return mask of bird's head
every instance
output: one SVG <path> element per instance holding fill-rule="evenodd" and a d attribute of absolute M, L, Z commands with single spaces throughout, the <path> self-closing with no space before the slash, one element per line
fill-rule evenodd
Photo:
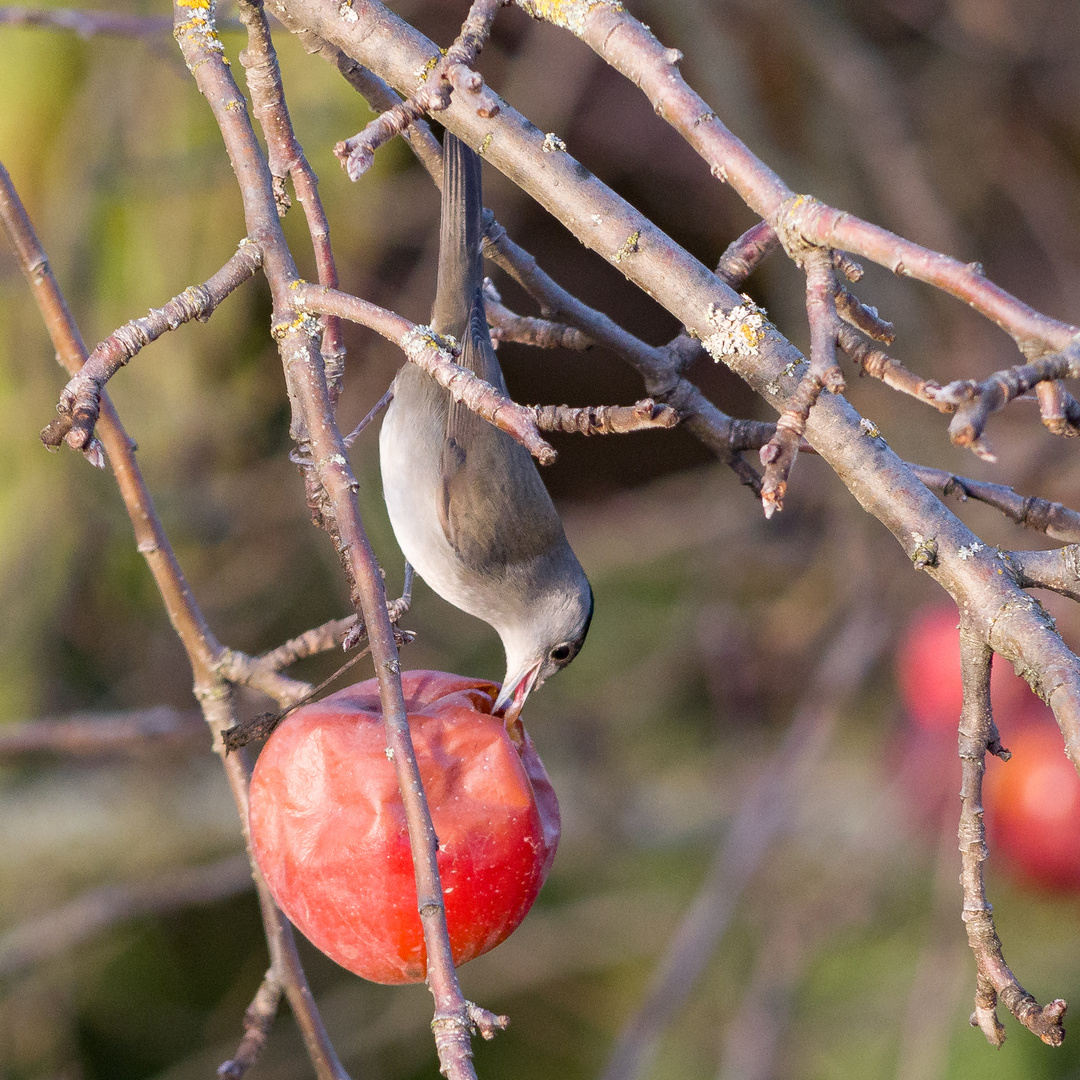
<path fill-rule="evenodd" d="M 494 708 L 495 712 L 504 716 L 508 724 L 516 720 L 529 694 L 545 682 L 547 678 L 568 665 L 577 655 L 585 639 L 593 613 L 593 598 L 591 588 L 578 567 L 580 579 L 572 588 L 549 591 L 539 595 L 520 619 L 500 630 L 507 658 L 507 674 Z"/>

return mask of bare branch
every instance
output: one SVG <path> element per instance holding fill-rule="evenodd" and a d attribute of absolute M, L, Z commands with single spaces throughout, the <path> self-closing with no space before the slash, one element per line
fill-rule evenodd
<path fill-rule="evenodd" d="M 895 336 L 893 324 L 881 318 L 876 309 L 864 304 L 841 285 L 837 285 L 835 296 L 835 304 L 837 313 L 843 320 L 873 339 L 888 344 L 894 342 Z"/>
<path fill-rule="evenodd" d="M 97 346 L 61 393 L 57 411 L 60 415 L 42 431 L 41 437 L 46 446 L 55 449 L 64 441 L 76 449 L 85 449 L 92 439 L 99 412 L 101 395 L 104 384 L 146 346 L 164 334 L 192 320 L 206 321 L 224 299 L 255 274 L 261 262 L 261 254 L 257 245 L 245 239 L 225 265 L 202 285 L 189 287 L 158 309 L 151 309 L 147 315 L 120 328 Z"/>
<path fill-rule="evenodd" d="M 1080 378 L 1080 344 L 1074 341 L 1069 347 L 1054 355 L 1042 357 L 1027 364 L 999 371 L 979 383 L 967 380 L 955 381 L 935 392 L 934 397 L 940 404 L 956 409 L 949 429 L 950 437 L 955 444 L 969 447 L 979 456 L 991 461 L 996 460 L 982 439 L 985 426 L 991 414 L 1040 384 L 1066 377 Z M 1064 417 L 1066 404 L 1064 397 L 1059 399 Z"/>
<path fill-rule="evenodd" d="M 1052 1046 L 1060 1045 L 1064 1037 L 1062 1023 L 1067 1004 L 1058 998 L 1043 1007 L 1020 985 L 1004 960 L 990 905 L 986 897 L 982 865 L 987 856 L 982 800 L 982 783 L 987 749 L 1007 759 L 991 715 L 990 692 L 990 664 L 992 654 L 980 631 L 962 616 L 960 636 L 962 677 L 964 693 L 959 735 L 959 749 L 962 765 L 961 812 L 959 834 L 962 867 L 961 880 L 964 892 L 963 916 L 977 968 L 977 986 L 972 1024 L 979 1027 L 992 1045 L 1001 1046 L 1006 1034 L 995 1012 L 999 999 L 1024 1026 Z"/>
<path fill-rule="evenodd" d="M 228 1080 L 239 1080 L 256 1062 L 266 1043 L 283 994 L 283 989 L 271 968 L 266 974 L 244 1016 L 244 1035 L 234 1055 L 217 1069 L 217 1075 Z"/>
<path fill-rule="evenodd" d="M 949 407 L 938 402 L 935 392 L 941 388 L 936 382 L 923 379 L 881 350 L 870 345 L 849 327 L 841 327 L 838 334 L 838 345 L 860 367 L 860 373 L 880 380 L 891 388 L 912 396 L 943 411 L 949 411 Z"/>
<path fill-rule="evenodd" d="M 811 335 L 811 355 L 809 364 L 788 404 L 777 422 L 775 435 L 760 451 L 761 463 L 766 466 L 761 495 L 765 516 L 769 519 L 776 510 L 782 510 L 791 469 L 797 457 L 810 412 L 823 389 L 838 394 L 844 389 L 844 380 L 836 360 L 836 348 L 841 326 L 836 307 L 837 286 L 831 254 L 812 249 L 801 256 L 807 277 L 806 299 Z"/>
<path fill-rule="evenodd" d="M 277 57 L 261 0 L 239 0 L 239 15 L 248 35 L 248 45 L 240 54 L 255 115 L 267 138 L 268 160 L 282 214 L 288 207 L 285 179 L 290 177 L 304 213 L 313 247 L 319 283 L 335 289 L 339 282 L 330 239 L 329 225 L 318 191 L 318 181 L 294 132 L 285 99 Z M 325 319 L 321 348 L 329 396 L 332 404 L 337 402 L 344 374 L 345 350 L 339 321 L 331 316 Z"/>
<path fill-rule="evenodd" d="M 621 434 L 657 428 L 669 429 L 677 425 L 679 420 L 678 414 L 670 406 L 657 404 L 650 399 L 642 399 L 631 407 L 605 406 L 574 408 L 567 406 L 532 406 L 536 419 L 537 427 L 541 430 L 579 433 L 585 435 Z"/>
<path fill-rule="evenodd" d="M 794 192 L 723 125 L 704 100 L 687 85 L 676 67 L 682 55 L 675 49 L 665 49 L 649 31 L 614 0 L 602 0 L 584 5 L 549 5 L 530 0 L 516 0 L 530 14 L 567 28 L 646 93 L 656 112 L 674 126 L 709 165 L 714 175 L 733 186 L 750 208 L 772 224 L 783 240 L 785 234 L 822 249 L 838 249 L 867 258 L 898 273 L 925 281 L 967 302 L 1010 334 L 1022 349 L 1065 350 L 1078 329 L 1040 314 L 986 279 L 980 265 L 963 263 L 913 243 L 851 215 Z"/>
<path fill-rule="evenodd" d="M 509 434 L 545 465 L 554 463 L 556 452 L 540 435 L 533 415 L 528 408 L 518 405 L 490 384 L 455 362 L 450 351 L 429 327 L 416 325 L 386 309 L 339 291 L 299 282 L 292 289 L 296 303 L 304 311 L 335 314 L 346 320 L 368 326 L 400 346 L 408 358 L 449 391 L 454 400 L 461 401 L 485 420 Z"/>
<path fill-rule="evenodd" d="M 1080 546 L 1075 543 L 1052 551 L 1021 551 L 1009 553 L 1009 559 L 1018 574 L 1018 583 L 1025 588 L 1037 587 L 1053 591 L 1065 596 L 1072 600 L 1080 602 Z"/>
<path fill-rule="evenodd" d="M 942 497 L 956 495 L 961 502 L 970 498 L 994 507 L 1015 523 L 1045 534 L 1056 540 L 1071 544 L 1080 543 L 1080 514 L 1059 503 L 1031 496 L 1026 497 L 1018 494 L 1010 487 L 972 479 L 941 470 L 913 464 L 909 467 L 929 489 Z"/>
<path fill-rule="evenodd" d="M 459 35 L 443 57 L 424 73 L 425 84 L 408 98 L 391 106 L 356 135 L 337 144 L 333 149 L 352 181 L 358 180 L 373 163 L 375 153 L 381 146 L 416 122 L 427 112 L 441 112 L 449 106 L 451 90 L 470 95 L 478 115 L 488 119 L 498 113 L 500 106 L 498 98 L 485 86 L 482 78 L 474 68 L 477 56 L 489 34 L 495 13 L 510 0 L 474 0 Z"/>
<path fill-rule="evenodd" d="M 1055 435 L 1074 436 L 1080 434 L 1080 403 L 1057 381 L 1039 382 L 1035 389 L 1040 407 L 1041 418 L 1045 426 Z"/>
<path fill-rule="evenodd" d="M 730 426 L 742 424 L 723 413 L 702 395 L 698 388 L 678 373 L 700 352 L 700 344 L 680 342 L 682 349 L 651 347 L 616 325 L 609 317 L 588 307 L 554 281 L 538 265 L 534 258 L 513 242 L 492 217 L 487 226 L 485 253 L 539 301 L 543 311 L 579 329 L 591 340 L 606 347 L 635 367 L 643 375 L 649 394 L 677 409 L 685 426 L 734 471 L 743 484 L 760 494 L 760 476 L 730 445 Z M 309 49 L 333 64 L 373 106 L 387 111 L 402 100 L 386 83 L 346 53 L 326 35 L 317 33 L 308 17 L 298 18 L 287 8 L 274 1 L 274 13 Z M 441 186 L 441 150 L 424 123 L 418 120 L 405 132 L 416 154 L 437 185 Z M 761 259 L 774 246 L 767 227 L 749 231 L 742 240 L 751 248 L 761 243 L 762 251 L 751 259 Z M 738 252 L 739 241 L 731 248 Z"/>
<path fill-rule="evenodd" d="M 544 319 L 517 315 L 501 303 L 497 295 L 491 289 L 485 289 L 485 305 L 488 321 L 491 327 L 491 336 L 493 347 L 504 341 L 510 341 L 547 349 L 563 348 L 582 352 L 592 347 L 593 343 L 583 332 L 576 328 Z"/>
<path fill-rule="evenodd" d="M 342 439 L 346 448 L 351 447 L 367 427 L 372 423 L 382 410 L 386 408 L 392 400 L 394 395 L 393 383 L 378 401 L 352 431 Z"/>
<path fill-rule="evenodd" d="M 769 222 L 761 221 L 730 243 L 722 255 L 715 269 L 716 275 L 730 287 L 735 290 L 739 290 L 750 275 L 773 251 L 780 247 L 779 238 Z"/>

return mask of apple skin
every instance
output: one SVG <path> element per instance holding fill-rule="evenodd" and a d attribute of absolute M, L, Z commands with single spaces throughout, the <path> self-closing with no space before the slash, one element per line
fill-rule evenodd
<path fill-rule="evenodd" d="M 260 754 L 251 782 L 249 821 L 252 850 L 277 904 L 312 943 L 342 966 L 371 981 L 389 983 L 419 982 L 426 978 L 426 956 L 405 816 L 393 763 L 389 760 L 376 679 L 371 679 L 297 710 L 273 733 Z M 411 671 L 401 675 L 409 725 L 439 844 L 437 855 L 453 957 L 458 966 L 496 946 L 517 927 L 533 903 L 553 861 L 560 831 L 558 803 L 544 767 L 523 728 L 511 738 L 502 719 L 491 716 L 498 684 L 441 672 Z"/>
<path fill-rule="evenodd" d="M 956 730 L 958 726 L 963 696 L 961 679 L 958 616 L 955 606 L 931 605 L 918 611 L 907 626 L 899 644 L 896 657 L 897 681 L 906 712 L 915 724 L 926 730 L 946 728 Z M 1008 664 L 995 654 L 991 670 L 991 697 L 995 718 L 1001 726 L 1008 727 L 1034 712 L 1048 712 L 1024 681 L 1011 670 Z"/>
<path fill-rule="evenodd" d="M 1024 884 L 1054 891 L 1069 891 L 1075 895 L 1080 886 L 1080 777 L 1064 752 L 1061 734 L 1052 723 L 1026 726 L 1012 735 L 1006 743 L 1013 756 L 1008 762 L 989 759 L 984 781 L 984 803 L 991 856 L 1000 855 L 1004 865 Z"/>

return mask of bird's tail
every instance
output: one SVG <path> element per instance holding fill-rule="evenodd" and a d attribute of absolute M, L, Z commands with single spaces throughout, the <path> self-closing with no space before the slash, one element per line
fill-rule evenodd
<path fill-rule="evenodd" d="M 432 324 L 438 332 L 452 334 L 460 339 L 465 332 L 476 293 L 481 289 L 483 278 L 481 247 L 483 235 L 481 163 L 477 154 L 451 133 L 446 132 L 444 139 L 442 209 L 438 279 Z"/>

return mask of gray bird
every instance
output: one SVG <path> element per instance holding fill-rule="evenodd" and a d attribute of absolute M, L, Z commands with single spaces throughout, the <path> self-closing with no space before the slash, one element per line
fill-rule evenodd
<path fill-rule="evenodd" d="M 408 363 L 398 371 L 380 437 L 380 458 L 385 502 L 396 538 L 407 560 L 435 592 L 455 606 L 489 623 L 501 636 L 508 668 L 495 708 L 514 720 L 529 693 L 576 657 L 588 630 L 593 608 L 592 588 L 568 543 L 555 508 L 528 450 L 457 402 L 419 367 Z M 448 131 L 444 140 L 444 173 L 438 280 L 431 325 L 439 335 L 452 335 L 461 345 L 460 364 L 506 393 L 505 382 L 490 340 L 482 291 L 483 214 L 480 158 Z"/>

